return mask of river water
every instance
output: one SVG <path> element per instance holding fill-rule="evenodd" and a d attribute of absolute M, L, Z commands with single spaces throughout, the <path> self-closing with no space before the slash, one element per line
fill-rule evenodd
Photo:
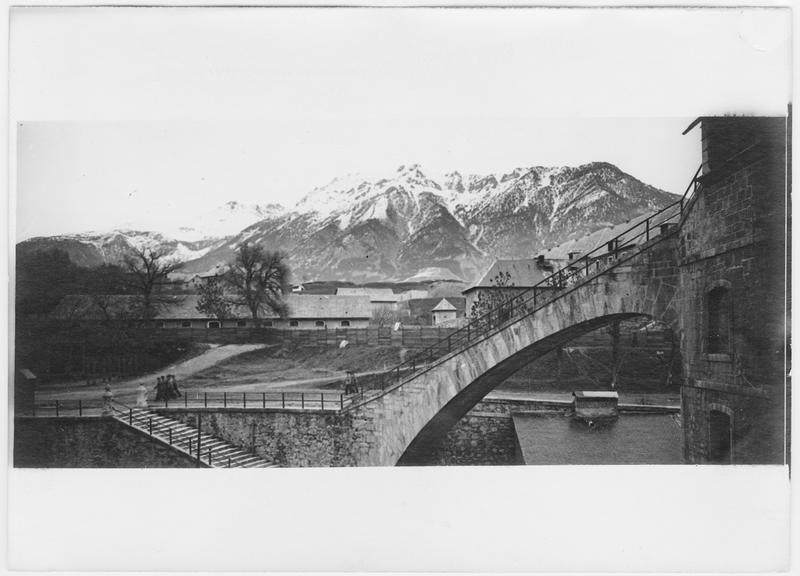
<path fill-rule="evenodd" d="M 561 414 L 515 414 L 513 419 L 525 464 L 682 464 L 682 437 L 680 425 L 674 414 L 623 414 L 616 421 L 591 426 Z"/>

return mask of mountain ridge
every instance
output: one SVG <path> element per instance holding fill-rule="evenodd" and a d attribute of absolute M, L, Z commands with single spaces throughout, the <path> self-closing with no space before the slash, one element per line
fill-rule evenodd
<path fill-rule="evenodd" d="M 437 179 L 426 175 L 419 164 L 402 165 L 389 177 L 366 179 L 351 173 L 314 188 L 290 208 L 279 205 L 245 205 L 232 200 L 216 211 L 224 216 L 226 211 L 239 218 L 229 229 L 246 222 L 239 232 L 215 237 L 196 226 L 191 240 L 178 240 L 156 232 L 138 232 L 100 238 L 77 234 L 33 239 L 27 245 L 64 243 L 73 252 L 80 252 L 82 261 L 113 260 L 125 252 L 124 242 L 163 246 L 170 256 L 184 260 L 183 274 L 202 273 L 231 258 L 236 246 L 244 241 L 259 242 L 268 248 L 287 251 L 295 282 L 319 279 L 344 279 L 357 281 L 396 280 L 414 276 L 424 270 L 440 269 L 469 282 L 494 258 L 533 257 L 543 249 L 659 209 L 678 197 L 644 183 L 607 162 L 594 162 L 574 167 L 522 166 L 501 174 L 466 174 L 454 170 Z M 90 249 L 76 244 L 95 244 L 95 258 L 86 257 Z"/>

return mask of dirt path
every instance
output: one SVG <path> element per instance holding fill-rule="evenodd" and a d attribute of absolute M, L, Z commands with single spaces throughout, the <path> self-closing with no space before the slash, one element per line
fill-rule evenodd
<path fill-rule="evenodd" d="M 215 345 L 203 353 L 183 361 L 175 363 L 156 372 L 133 378 L 111 382 L 111 388 L 117 400 L 123 401 L 135 398 L 139 383 L 143 383 L 148 390 L 152 389 L 155 385 L 156 378 L 161 375 L 174 374 L 179 384 L 184 379 L 195 373 L 206 369 L 234 356 L 264 347 L 264 344 L 247 344 L 245 345 Z M 103 383 L 88 385 L 84 383 L 63 383 L 38 386 L 36 395 L 39 400 L 61 399 L 66 400 L 90 399 L 94 400 L 100 398 L 105 386 Z"/>

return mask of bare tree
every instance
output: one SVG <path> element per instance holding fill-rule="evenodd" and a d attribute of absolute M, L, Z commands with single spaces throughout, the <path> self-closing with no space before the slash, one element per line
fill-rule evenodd
<path fill-rule="evenodd" d="M 155 317 L 162 302 L 159 292 L 166 283 L 169 275 L 181 267 L 181 263 L 171 260 L 167 260 L 164 253 L 156 249 L 146 247 L 141 249 L 134 249 L 133 254 L 124 258 L 124 264 L 132 279 L 139 297 L 142 316 L 147 319 Z"/>
<path fill-rule="evenodd" d="M 479 291 L 477 299 L 473 302 L 470 312 L 470 317 L 477 320 L 492 311 L 496 311 L 495 320 L 502 323 L 508 320 L 516 313 L 527 311 L 527 305 L 518 297 L 525 289 L 515 287 L 514 283 L 511 279 L 511 272 L 500 271 L 495 277 L 489 280 L 490 286 L 496 289 L 489 288 Z"/>
<path fill-rule="evenodd" d="M 265 251 L 261 246 L 245 242 L 237 248 L 235 258 L 223 276 L 226 284 L 232 294 L 231 302 L 236 305 L 246 306 L 250 312 L 255 323 L 259 325 L 259 315 L 267 311 L 272 311 L 282 316 L 286 314 L 286 306 L 283 297 L 291 291 L 289 280 L 290 273 L 285 254 L 275 251 Z"/>
<path fill-rule="evenodd" d="M 209 278 L 199 289 L 199 298 L 196 307 L 198 311 L 212 316 L 218 319 L 223 320 L 230 317 L 231 311 L 231 307 L 225 294 L 222 284 L 215 278 Z"/>

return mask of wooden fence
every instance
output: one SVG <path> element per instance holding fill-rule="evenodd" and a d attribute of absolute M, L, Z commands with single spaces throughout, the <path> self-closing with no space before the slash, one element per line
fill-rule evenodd
<path fill-rule="evenodd" d="M 349 346 L 394 346 L 410 348 L 425 348 L 448 336 L 455 328 L 421 326 L 417 327 L 404 327 L 396 331 L 389 327 L 362 328 L 275 329 L 271 328 L 176 328 L 149 330 L 147 337 L 159 341 L 182 341 L 204 343 L 232 344 L 237 343 L 290 343 L 300 346 L 331 347 L 338 346 L 345 340 Z"/>

